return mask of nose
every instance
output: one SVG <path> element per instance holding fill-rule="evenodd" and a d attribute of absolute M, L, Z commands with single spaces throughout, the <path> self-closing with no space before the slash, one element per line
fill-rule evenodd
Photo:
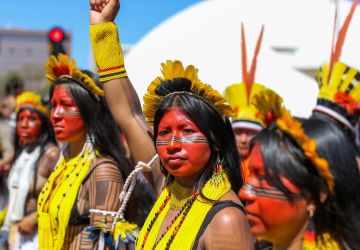
<path fill-rule="evenodd" d="M 175 132 L 174 132 L 168 144 L 167 145 L 167 149 L 169 153 L 172 153 L 180 151 L 182 147 L 182 144 L 179 139 L 181 138 L 177 137 Z"/>
<path fill-rule="evenodd" d="M 242 187 L 239 192 L 239 197 L 241 200 L 249 202 L 249 201 L 253 201 L 256 197 L 256 193 L 254 189 L 252 188 L 255 187 L 247 182 Z"/>
<path fill-rule="evenodd" d="M 24 118 L 20 120 L 20 126 L 24 128 L 27 127 L 28 127 L 29 123 L 29 120 L 25 118 Z"/>
<path fill-rule="evenodd" d="M 241 132 L 243 133 L 240 133 L 238 137 L 239 137 L 239 141 L 244 144 L 247 143 L 249 135 L 245 132 Z"/>

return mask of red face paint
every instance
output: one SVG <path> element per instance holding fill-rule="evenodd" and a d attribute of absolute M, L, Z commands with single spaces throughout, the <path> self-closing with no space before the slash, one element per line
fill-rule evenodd
<path fill-rule="evenodd" d="M 240 191 L 240 198 L 246 202 L 245 208 L 248 214 L 247 217 L 251 224 L 251 231 L 257 238 L 278 244 L 292 237 L 301 230 L 307 221 L 308 217 L 307 206 L 307 200 L 300 198 L 293 202 L 288 201 L 285 195 L 281 195 L 282 192 L 269 184 L 264 178 L 265 174 L 264 170 L 264 166 L 259 145 L 258 144 L 252 149 L 249 158 L 250 177 Z M 300 190 L 284 176 L 281 176 L 280 179 L 286 188 L 288 188 L 292 193 L 298 197 L 301 197 Z M 247 188 L 252 186 L 252 189 Z"/>
<path fill-rule="evenodd" d="M 18 115 L 17 122 L 16 131 L 19 137 L 20 141 L 22 145 L 29 145 L 35 143 L 38 139 L 41 133 L 41 127 L 42 123 L 38 114 L 27 109 L 23 109 Z"/>
<path fill-rule="evenodd" d="M 258 131 L 257 131 L 253 129 L 245 128 L 235 128 L 234 131 L 234 133 L 236 141 L 238 154 L 243 158 L 241 159 L 245 159 L 249 156 L 250 152 L 250 142 L 251 140 Z"/>
<path fill-rule="evenodd" d="M 178 176 L 192 176 L 197 175 L 202 172 L 210 157 L 211 151 L 205 136 L 191 119 L 182 111 L 179 109 L 175 108 L 169 110 L 162 118 L 159 124 L 156 142 L 156 148 L 162 163 L 165 168 L 171 175 Z"/>
<path fill-rule="evenodd" d="M 84 121 L 80 113 L 79 109 L 71 95 L 69 90 L 63 86 L 55 87 L 51 101 L 51 121 L 55 132 L 56 138 L 60 141 L 73 142 L 85 138 L 85 126 Z"/>

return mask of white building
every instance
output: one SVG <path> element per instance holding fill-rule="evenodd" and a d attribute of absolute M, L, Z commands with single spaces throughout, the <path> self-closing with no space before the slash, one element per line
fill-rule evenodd
<path fill-rule="evenodd" d="M 253 48 L 262 24 L 266 24 L 263 43 L 258 60 L 258 68 L 255 80 L 273 89 L 283 96 L 286 106 L 292 110 L 294 115 L 305 116 L 309 115 L 315 103 L 318 90 L 316 82 L 308 75 L 313 73 L 322 63 L 329 60 L 334 16 L 335 4 L 327 0 L 213 0 L 201 2 L 190 7 L 166 20 L 150 32 L 129 51 L 125 59 L 127 71 L 140 97 L 146 92 L 146 88 L 155 77 L 160 74 L 160 63 L 170 59 L 179 59 L 185 64 L 194 64 L 199 70 L 200 79 L 210 84 L 222 92 L 229 83 L 241 82 L 240 40 L 240 27 L 242 21 L 245 27 L 248 49 L 248 61 L 252 58 Z M 360 69 L 360 36 L 355 32 L 360 30 L 360 12 L 359 7 L 355 13 L 349 29 L 341 58 L 346 63 Z M 339 18 L 342 23 L 350 8 L 352 2 L 340 1 L 339 12 Z"/>

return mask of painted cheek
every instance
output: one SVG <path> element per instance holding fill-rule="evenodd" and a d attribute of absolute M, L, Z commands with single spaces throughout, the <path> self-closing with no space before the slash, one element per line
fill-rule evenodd
<path fill-rule="evenodd" d="M 18 118 L 16 130 L 20 140 L 23 145 L 33 143 L 37 140 L 41 133 L 41 121 L 38 115 L 28 110 L 25 110 L 20 113 Z"/>
<path fill-rule="evenodd" d="M 52 118 L 52 123 L 54 127 L 55 134 L 57 139 L 61 141 L 66 141 L 68 142 L 73 141 L 77 139 L 82 136 L 83 136 L 85 127 L 84 121 L 81 115 L 67 114 L 63 114 L 61 115 L 60 115 L 56 118 Z"/>
<path fill-rule="evenodd" d="M 85 134 L 85 124 L 78 107 L 77 107 L 68 90 L 61 86 L 55 88 L 51 102 L 53 106 L 51 112 L 51 122 L 54 128 L 55 133 L 57 140 L 69 142 L 78 140 L 82 138 Z"/>
<path fill-rule="evenodd" d="M 161 131 L 157 136 L 156 143 L 156 147 L 163 166 L 171 175 L 178 176 L 192 176 L 202 172 L 210 157 L 210 148 L 206 138 L 188 116 L 179 109 L 174 108 L 170 110 L 164 115 L 159 124 L 160 131 L 164 127 L 166 132 L 163 136 Z M 192 132 L 185 131 L 187 130 L 192 130 Z"/>

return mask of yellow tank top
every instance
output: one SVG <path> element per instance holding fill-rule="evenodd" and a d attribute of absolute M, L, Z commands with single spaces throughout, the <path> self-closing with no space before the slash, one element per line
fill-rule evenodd
<path fill-rule="evenodd" d="M 136 249 L 154 249 L 158 250 L 163 249 L 184 249 L 182 250 L 192 249 L 195 239 L 202 224 L 208 212 L 212 208 L 213 204 L 198 195 L 189 210 L 185 216 L 180 215 L 157 243 L 157 240 L 161 227 L 170 208 L 169 196 L 174 183 L 172 183 L 163 190 L 147 218 L 140 232 L 136 245 Z M 228 192 L 230 191 L 231 185 L 226 173 L 221 172 L 222 178 L 211 179 L 204 185 L 203 192 L 204 196 L 212 200 L 218 200 Z"/>

